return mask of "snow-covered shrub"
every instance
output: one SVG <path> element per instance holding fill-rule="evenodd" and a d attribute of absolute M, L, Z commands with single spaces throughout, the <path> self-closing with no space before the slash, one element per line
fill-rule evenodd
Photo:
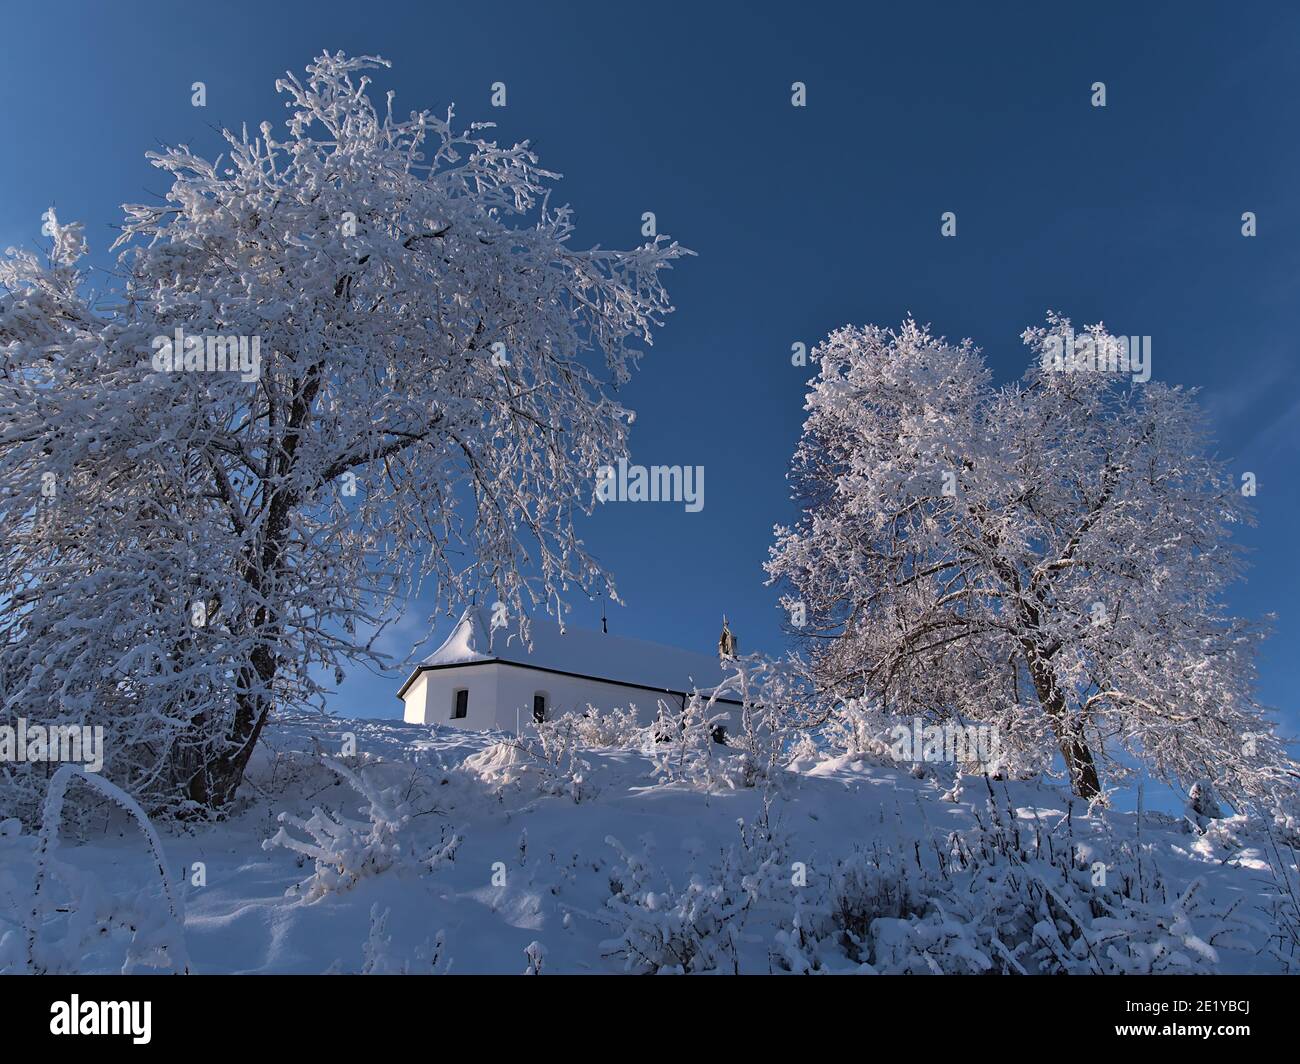
<path fill-rule="evenodd" d="M 534 940 L 524 950 L 528 962 L 524 975 L 538 975 L 542 974 L 546 950 L 541 942 Z"/>
<path fill-rule="evenodd" d="M 774 938 L 772 957 L 776 969 L 801 973 L 853 970 L 874 971 L 868 962 L 873 954 L 873 931 L 887 923 L 920 915 L 926 908 L 927 878 L 913 856 L 875 842 L 869 849 L 855 848 L 849 855 L 836 861 L 823 879 L 810 871 L 809 884 L 820 883 L 822 889 L 796 890 L 790 919 Z M 851 961 L 854 967 L 844 968 L 844 960 Z"/>
<path fill-rule="evenodd" d="M 693 691 L 681 708 L 660 701 L 658 715 L 647 733 L 652 741 L 647 747 L 661 781 L 684 782 L 705 789 L 718 787 L 745 788 L 772 782 L 789 758 L 800 697 L 797 671 L 791 662 L 777 662 L 754 655 L 728 659 L 729 674 L 710 692 Z"/>
<path fill-rule="evenodd" d="M 946 743 L 942 757 L 933 760 L 923 756 L 924 746 L 918 750 L 913 739 L 917 720 L 923 729 L 931 727 L 953 729 L 955 735 L 966 734 L 971 722 L 946 718 L 941 714 L 934 717 L 888 713 L 876 699 L 847 698 L 828 711 L 828 721 L 819 731 L 832 748 L 872 763 L 899 768 L 917 778 L 934 778 L 948 787 L 947 800 L 954 801 L 960 795 L 964 777 L 988 776 L 993 779 L 1026 779 L 1041 775 L 1049 769 L 1051 759 L 1040 757 L 1035 749 L 999 742 L 986 762 L 971 756 L 971 739 L 952 746 L 952 761 Z M 1017 727 L 1032 729 L 1036 725 L 1032 718 L 1017 722 Z"/>
<path fill-rule="evenodd" d="M 800 734 L 790 747 L 787 754 L 787 762 L 788 766 L 814 765 L 825 756 L 824 752 L 810 733 L 805 731 Z"/>
<path fill-rule="evenodd" d="M 341 777 L 367 802 L 363 808 L 367 821 L 359 821 L 315 807 L 307 819 L 283 811 L 277 818 L 281 826 L 274 837 L 263 842 L 263 849 L 285 848 L 314 861 L 315 872 L 286 891 L 286 896 L 298 898 L 307 903 L 351 889 L 359 880 L 394 869 L 418 873 L 431 872 L 453 858 L 462 838 L 453 833 L 428 852 L 416 855 L 398 835 L 410 820 L 410 809 L 399 799 L 396 787 L 380 788 L 336 759 L 321 757 L 321 763 Z M 293 835 L 286 829 L 293 828 L 312 839 L 307 842 Z"/>
<path fill-rule="evenodd" d="M 125 975 L 141 968 L 168 969 L 188 975 L 190 966 L 184 931 L 183 900 L 174 893 L 168 874 L 168 864 L 158 834 L 139 804 L 117 786 L 74 765 L 62 765 L 51 778 L 44 801 L 39 835 L 30 842 L 34 872 L 31 892 L 19 925 L 0 933 L 0 972 L 75 973 L 82 970 L 88 953 L 103 948 L 106 939 L 127 938 L 122 970 Z M 108 891 L 93 873 L 82 871 L 58 859 L 59 835 L 67 789 L 75 779 L 87 784 L 133 818 L 144 837 L 157 878 L 155 884 L 128 894 Z M 30 841 L 14 835 L 15 842 Z"/>
<path fill-rule="evenodd" d="M 440 929 L 432 941 L 427 940 L 415 950 L 413 960 L 396 956 L 392 946 L 392 937 L 388 932 L 388 920 L 391 910 L 386 908 L 381 912 L 378 903 L 371 905 L 367 938 L 362 947 L 362 964 L 360 975 L 448 974 L 452 961 L 442 956 L 445 946 L 445 933 Z M 342 965 L 336 961 L 329 974 L 339 974 Z"/>
<path fill-rule="evenodd" d="M 535 725 L 536 741 L 529 747 L 534 749 L 544 770 L 540 777 L 543 792 L 557 796 L 567 796 L 577 803 L 594 796 L 594 787 L 588 782 L 592 765 L 580 756 L 579 750 L 585 745 L 575 716 L 567 715 L 554 721 L 545 721 Z"/>
<path fill-rule="evenodd" d="M 1217 795 L 1212 784 L 1207 780 L 1199 780 L 1190 787 L 1185 807 L 1185 815 L 1189 823 L 1198 830 L 1204 831 L 1212 821 L 1224 818 L 1224 814 Z"/>
<path fill-rule="evenodd" d="M 493 743 L 465 758 L 460 767 L 468 775 L 485 784 L 499 788 L 515 784 L 538 771 L 535 755 L 519 742 L 513 739 Z"/>
<path fill-rule="evenodd" d="M 1045 832 L 1038 822 L 1027 828 L 991 801 L 979 829 L 951 834 L 932 862 L 922 863 L 919 845 L 909 854 L 878 843 L 869 853 L 855 853 L 837 864 L 822 891 L 799 901 L 777 939 L 772 959 L 782 968 L 794 971 L 842 971 L 843 960 L 880 974 L 1088 974 L 1201 973 L 1216 970 L 1219 946 L 1239 945 L 1233 937 L 1247 926 L 1235 904 L 1219 912 L 1204 903 L 1199 879 L 1174 896 L 1140 843 L 1074 843 Z"/>
<path fill-rule="evenodd" d="M 774 971 L 782 971 L 794 974 L 814 974 L 820 970 L 820 962 L 813 956 L 818 948 L 818 938 L 808 932 L 808 920 L 802 895 L 795 895 L 792 914 L 786 927 L 779 928 L 775 933 L 769 955 Z"/>
<path fill-rule="evenodd" d="M 728 664 L 733 672 L 713 691 L 713 698 L 730 698 L 740 702 L 733 725 L 727 728 L 725 746 L 737 756 L 731 760 L 732 778 L 739 786 L 751 787 L 762 781 L 771 781 L 787 759 L 794 734 L 799 705 L 805 696 L 799 685 L 799 672 L 793 661 L 777 662 L 754 655 L 730 659 Z"/>
<path fill-rule="evenodd" d="M 691 873 L 685 886 L 677 889 L 655 864 L 653 847 L 646 841 L 640 853 L 632 853 L 611 835 L 604 840 L 618 852 L 620 860 L 610 874 L 611 895 L 602 911 L 592 917 L 617 933 L 599 944 L 603 955 L 622 958 L 626 971 L 647 974 L 691 974 L 716 971 L 739 973 L 739 948 L 745 923 L 752 909 L 763 900 L 777 896 L 783 883 L 783 839 L 772 827 L 767 802 L 762 815 L 750 826 L 740 821 L 740 842 L 728 849 L 718 864 L 703 873 Z"/>
<path fill-rule="evenodd" d="M 654 867 L 649 853 L 631 854 L 611 835 L 605 841 L 619 852 L 621 860 L 611 877 L 612 894 L 602 920 L 619 934 L 600 943 L 602 955 L 623 957 L 625 970 L 638 973 L 677 974 L 711 971 L 736 964 L 736 935 L 752 897 L 731 884 L 724 884 L 693 873 L 683 890 L 674 889 Z"/>
<path fill-rule="evenodd" d="M 694 692 L 687 699 L 684 707 L 671 706 L 663 701 L 659 701 L 658 714 L 649 731 L 653 742 L 649 750 L 658 778 L 664 782 L 684 782 L 703 789 L 711 789 L 723 782 L 734 786 L 725 768 L 725 747 L 717 741 L 719 731 L 730 718 L 730 713 L 717 707 L 715 700 Z"/>
<path fill-rule="evenodd" d="M 484 782 L 499 788 L 527 782 L 540 794 L 570 798 L 575 804 L 590 799 L 597 793 L 589 780 L 591 765 L 579 754 L 585 744 L 579 734 L 578 717 L 565 715 L 553 720 L 534 724 L 532 735 L 521 735 L 494 744 L 466 759 L 463 764 L 465 770 Z"/>
<path fill-rule="evenodd" d="M 848 698 L 830 718 L 823 732 L 828 742 L 836 749 L 877 764 L 892 764 L 889 730 L 899 721 L 880 710 L 878 703 L 867 699 Z"/>
<path fill-rule="evenodd" d="M 1194 880 L 1175 897 L 1142 841 L 1069 843 L 1046 833 L 1039 821 L 1027 830 L 1011 811 L 989 800 L 987 819 L 976 832 L 952 836 L 943 874 L 951 886 L 937 896 L 916 932 L 919 939 L 905 962 L 950 970 L 945 962 L 977 964 L 977 956 L 988 960 L 987 970 L 1055 974 L 1193 974 L 1213 971 L 1219 960 L 1214 943 L 1229 945 L 1243 925 L 1234 905 L 1218 912 L 1203 904 L 1200 880 Z M 955 925 L 964 928 L 962 936 L 937 941 L 938 932 L 949 934 Z"/>
<path fill-rule="evenodd" d="M 394 967 L 390 956 L 391 938 L 387 933 L 387 922 L 390 912 L 389 908 L 380 913 L 378 903 L 374 903 L 370 910 L 369 930 L 366 942 L 363 946 L 363 961 L 361 974 L 368 975 L 396 974 L 398 970 Z"/>
<path fill-rule="evenodd" d="M 589 706 L 583 713 L 565 713 L 555 719 L 554 724 L 565 722 L 579 741 L 588 747 L 640 748 L 646 738 L 646 728 L 639 724 L 636 708 L 632 706 L 602 711 Z"/>

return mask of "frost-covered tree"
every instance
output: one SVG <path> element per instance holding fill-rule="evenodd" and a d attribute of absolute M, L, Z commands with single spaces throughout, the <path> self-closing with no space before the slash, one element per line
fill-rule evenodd
<path fill-rule="evenodd" d="M 277 84 L 291 112 L 283 132 L 225 132 L 226 154 L 212 162 L 182 147 L 148 156 L 173 182 L 161 204 L 126 207 L 117 289 L 111 303 L 87 297 L 80 229 L 47 217 L 51 261 L 11 250 L 0 263 L 0 518 L 6 530 L 0 589 L 0 693 L 5 717 L 104 721 L 111 728 L 109 772 L 131 792 L 211 810 L 229 802 L 272 709 L 320 695 L 313 669 L 341 677 L 345 663 L 373 660 L 372 639 L 418 583 L 433 582 L 441 605 L 482 588 L 522 617 L 538 603 L 557 610 L 564 590 L 609 585 L 575 534 L 572 516 L 593 504 L 596 469 L 624 451 L 630 414 L 614 397 L 670 307 L 660 274 L 687 251 L 661 237 L 632 251 L 574 248 L 571 211 L 550 204 L 551 175 L 525 143 L 503 148 L 426 110 L 401 117 L 371 101 L 365 71 L 385 61 L 326 54 Z M 8 768 L 0 786 L 32 790 L 35 778 Z"/>
<path fill-rule="evenodd" d="M 1202 778 L 1236 801 L 1269 793 L 1295 776 L 1253 694 L 1259 628 L 1226 615 L 1221 596 L 1243 567 L 1230 530 L 1251 518 L 1229 470 L 1207 451 L 1208 430 L 1191 393 L 1158 382 L 1138 383 L 1094 363 L 1045 357 L 1072 345 L 1069 321 L 1051 314 L 1046 327 L 1025 331 L 1035 359 L 1021 381 L 996 388 L 979 352 L 968 342 L 948 344 L 909 319 L 897 330 L 843 327 L 821 344 L 792 477 L 803 515 L 793 528 L 779 528 L 768 566 L 807 642 L 825 711 L 864 696 L 891 713 L 994 724 L 1015 770 L 1040 771 L 1059 752 L 1075 794 L 1091 799 L 1135 757 L 1161 778 L 1184 786 Z M 1100 324 L 1081 335 L 1105 351 L 1111 339 Z"/>

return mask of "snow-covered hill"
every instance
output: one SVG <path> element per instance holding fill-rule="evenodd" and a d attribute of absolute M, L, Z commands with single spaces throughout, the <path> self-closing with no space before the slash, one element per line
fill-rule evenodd
<path fill-rule="evenodd" d="M 1271 867 L 1286 866 L 1295 883 L 1294 852 L 1242 818 L 1213 821 L 1204 834 L 1166 816 L 1093 815 L 1049 786 L 966 778 L 960 788 L 863 757 L 819 754 L 809 745 L 766 785 L 728 786 L 724 747 L 713 785 L 672 772 L 655 748 L 516 746 L 508 736 L 375 721 L 299 717 L 282 724 L 259 751 L 238 812 L 229 821 L 163 832 L 162 843 L 182 914 L 189 967 L 196 972 L 450 972 L 789 971 L 1286 971 L 1294 940 L 1285 929 L 1295 910 Z M 105 810 L 102 830 L 79 842 L 66 838 L 52 856 L 34 955 L 46 970 L 118 971 L 129 952 L 137 962 L 164 964 L 168 938 L 161 930 L 132 948 L 130 930 L 102 933 L 122 912 L 159 912 L 161 886 L 143 835 L 128 819 Z M 36 839 L 9 821 L 0 834 L 0 967 L 24 971 Z M 330 840 L 314 859 L 312 835 Z"/>

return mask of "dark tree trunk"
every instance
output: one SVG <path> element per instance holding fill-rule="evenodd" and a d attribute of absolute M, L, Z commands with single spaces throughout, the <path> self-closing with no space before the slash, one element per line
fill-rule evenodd
<path fill-rule="evenodd" d="M 296 491 L 288 487 L 300 442 L 310 423 L 313 403 L 320 386 L 320 365 L 313 366 L 295 385 L 284 433 L 267 460 L 268 473 L 279 482 L 270 499 L 264 535 L 259 549 L 254 548 L 241 575 L 261 600 L 253 618 L 253 630 L 260 638 L 242 675 L 246 682 L 237 700 L 235 715 L 225 739 L 225 749 L 208 758 L 202 769 L 191 778 L 187 796 L 207 809 L 219 810 L 230 803 L 234 798 L 259 737 L 273 709 L 273 687 L 278 667 L 278 645 L 282 634 L 281 619 L 276 608 L 279 580 L 285 569 L 285 550 L 288 543 L 293 510 L 300 498 Z"/>
<path fill-rule="evenodd" d="M 1072 789 L 1076 796 L 1090 801 L 1101 794 L 1099 778 L 1093 755 L 1070 717 L 1064 695 L 1048 662 L 1036 648 L 1031 645 L 1025 648 L 1025 659 L 1040 703 L 1051 724 L 1069 775 Z"/>

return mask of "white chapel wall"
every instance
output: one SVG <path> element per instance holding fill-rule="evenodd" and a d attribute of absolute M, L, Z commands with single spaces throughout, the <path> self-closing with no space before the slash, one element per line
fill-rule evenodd
<path fill-rule="evenodd" d="M 545 694 L 549 715 L 585 710 L 589 704 L 599 711 L 636 706 L 639 722 L 647 725 L 657 716 L 659 698 L 672 707 L 681 707 L 681 696 L 493 662 L 486 664 L 436 669 L 422 672 L 404 695 L 406 722 L 436 724 L 475 730 L 495 727 L 512 732 L 531 719 L 534 694 Z M 452 719 L 456 691 L 460 688 L 469 691 L 468 710 L 465 719 Z"/>

